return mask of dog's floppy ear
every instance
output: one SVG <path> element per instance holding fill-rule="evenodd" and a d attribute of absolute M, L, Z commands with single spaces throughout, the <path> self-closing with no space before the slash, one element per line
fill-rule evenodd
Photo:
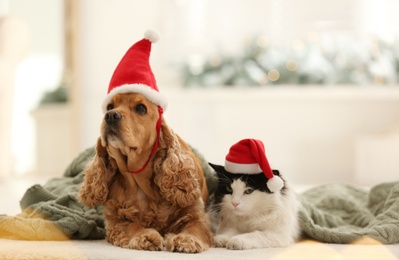
<path fill-rule="evenodd" d="M 155 156 L 154 161 L 154 170 L 155 176 L 154 181 L 160 189 L 160 192 L 164 198 L 172 203 L 181 207 L 185 207 L 194 203 L 201 195 L 200 181 L 198 179 L 198 171 L 202 170 L 193 157 L 191 149 L 163 122 L 161 130 L 159 150 Z"/>
<path fill-rule="evenodd" d="M 96 154 L 92 160 L 85 168 L 84 172 L 85 174 L 83 183 L 80 189 L 78 197 L 81 202 L 86 205 L 92 207 L 104 203 L 108 195 L 108 186 L 110 181 L 115 173 L 116 169 L 116 164 L 114 160 L 108 154 L 106 147 L 102 146 L 101 140 L 102 139 L 98 138 L 96 148 Z"/>

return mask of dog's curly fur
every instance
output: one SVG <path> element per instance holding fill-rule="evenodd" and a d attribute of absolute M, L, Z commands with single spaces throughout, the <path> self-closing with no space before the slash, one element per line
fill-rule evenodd
<path fill-rule="evenodd" d="M 210 228 L 210 224 L 204 208 L 208 195 L 205 178 L 198 159 L 188 145 L 176 134 L 167 125 L 163 118 L 159 138 L 159 145 L 149 164 L 139 173 L 135 174 L 129 173 L 141 168 L 150 157 L 152 149 L 157 137 L 155 126 L 158 119 L 158 107 L 139 94 L 133 93 L 115 95 L 108 105 L 108 113 L 120 113 L 117 122 L 107 122 L 106 115 L 101 126 L 101 135 L 97 142 L 96 149 L 96 155 L 90 163 L 85 167 L 85 177 L 79 193 L 79 200 L 88 207 L 103 204 L 106 229 L 106 239 L 111 243 L 120 247 L 145 250 L 164 250 L 191 253 L 202 252 L 213 245 L 213 238 Z"/>

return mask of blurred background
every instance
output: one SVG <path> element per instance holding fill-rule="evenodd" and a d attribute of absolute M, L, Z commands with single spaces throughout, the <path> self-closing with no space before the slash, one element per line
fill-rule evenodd
<path fill-rule="evenodd" d="M 130 46 L 142 38 L 145 30 L 151 27 L 160 33 L 160 41 L 152 46 L 151 65 L 160 89 L 170 100 L 165 116 L 170 126 L 212 162 L 222 164 L 230 146 L 243 138 L 258 138 L 263 140 L 272 167 L 280 170 L 292 182 L 298 184 L 315 184 L 335 182 L 369 185 L 397 179 L 399 175 L 399 37 L 399 2 L 394 0 L 150 0 L 143 1 L 134 0 L 0 0 L 0 181 L 15 178 L 41 178 L 60 177 L 67 166 L 81 151 L 94 145 L 99 133 L 102 118 L 101 103 L 105 97 L 110 78 L 119 61 Z"/>

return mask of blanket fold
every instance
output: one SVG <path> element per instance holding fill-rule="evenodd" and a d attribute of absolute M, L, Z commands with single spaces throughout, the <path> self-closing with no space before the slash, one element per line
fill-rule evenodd
<path fill-rule="evenodd" d="M 399 182 L 392 182 L 377 185 L 367 191 L 346 185 L 330 184 L 313 188 L 305 192 L 299 196 L 302 204 L 302 208 L 299 214 L 301 228 L 304 234 L 316 240 L 331 243 L 351 243 L 364 237 L 370 237 L 384 244 L 392 244 L 399 243 Z"/>
<path fill-rule="evenodd" d="M 16 216 L 0 216 L 0 237 L 5 238 L 27 240 L 56 240 L 79 239 L 102 239 L 105 235 L 104 225 L 102 215 L 102 207 L 91 208 L 81 205 L 77 200 L 77 195 L 79 187 L 83 180 L 83 170 L 87 162 L 94 156 L 95 152 L 94 148 L 90 148 L 79 155 L 68 167 L 64 173 L 63 177 L 51 179 L 44 185 L 34 185 L 27 190 L 20 201 L 20 205 L 22 212 Z"/>
<path fill-rule="evenodd" d="M 299 214 L 300 226 L 304 235 L 321 242 L 332 243 L 351 243 L 364 237 L 370 237 L 384 244 L 392 244 L 399 243 L 399 180 L 398 182 L 384 183 L 377 185 L 369 190 L 365 190 L 347 185 L 335 184 L 329 184 L 315 187 L 297 195 L 302 205 Z M 90 148 L 80 154 L 68 167 L 62 177 L 52 179 L 43 185 L 34 185 L 26 191 L 20 202 L 22 212 L 15 216 L 0 215 L 0 238 L 28 240 L 55 240 L 78 239 L 101 239 L 105 237 L 104 223 L 101 206 L 94 208 L 85 207 L 77 201 L 77 194 L 84 177 L 83 171 L 86 164 L 95 154 L 94 148 Z M 212 198 L 217 184 L 217 178 L 201 154 L 194 150 L 201 159 L 207 182 L 210 198 Z"/>

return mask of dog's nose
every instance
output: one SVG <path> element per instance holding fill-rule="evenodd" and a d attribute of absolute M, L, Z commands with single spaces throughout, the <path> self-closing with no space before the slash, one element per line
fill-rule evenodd
<path fill-rule="evenodd" d="M 116 111 L 110 111 L 105 114 L 105 121 L 109 124 L 115 123 L 115 122 L 119 121 L 122 117 L 120 113 Z"/>

